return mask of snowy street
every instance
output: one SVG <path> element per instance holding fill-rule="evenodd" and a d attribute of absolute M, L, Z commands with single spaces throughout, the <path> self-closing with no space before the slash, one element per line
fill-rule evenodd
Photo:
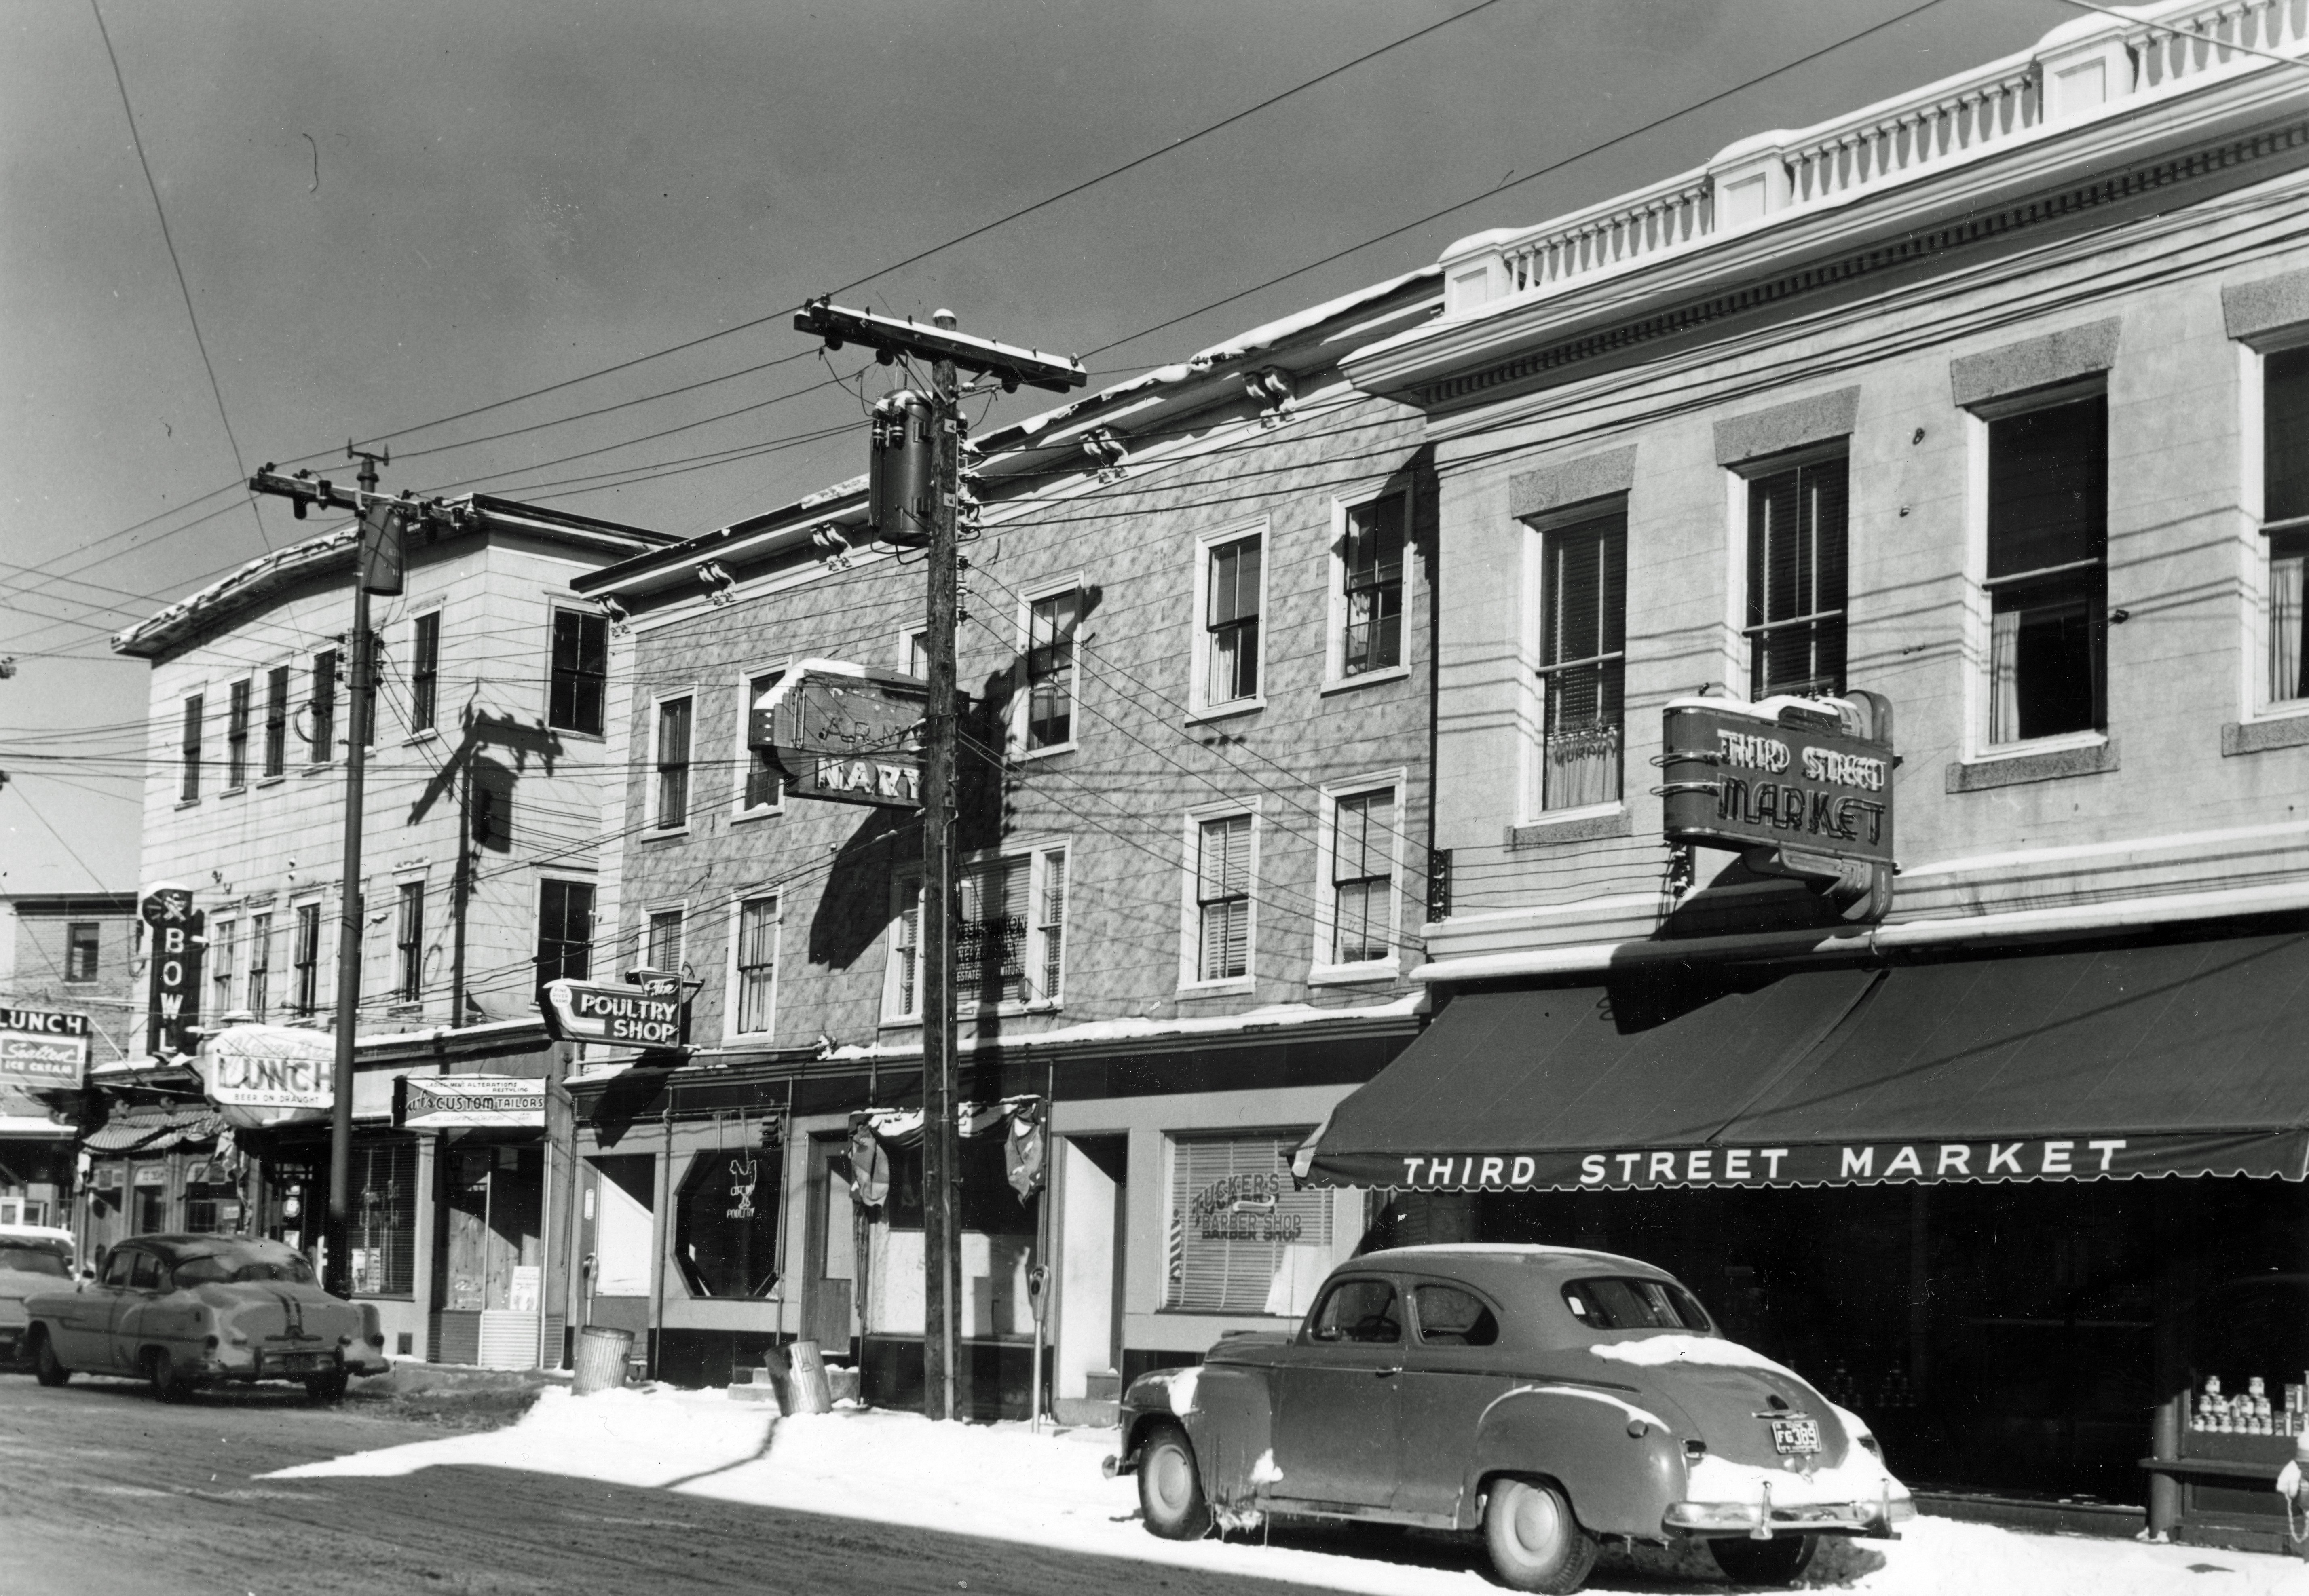
<path fill-rule="evenodd" d="M 292 1409 L 268 1414 L 263 1444 L 229 1460 L 209 1431 L 247 1421 L 248 1406 L 160 1410 L 127 1393 L 48 1393 L 12 1382 L 5 1390 L 11 1441 L 9 1471 L 20 1480 L 65 1466 L 56 1447 L 91 1424 L 205 1436 L 219 1469 L 196 1494 L 232 1510 L 260 1509 L 274 1523 L 287 1502 L 324 1538 L 391 1524 L 454 1523 L 456 1539 L 486 1545 L 493 1523 L 503 1534 L 498 1555 L 468 1575 L 369 1562 L 361 1588 L 526 1590 L 549 1568 L 566 1589 L 615 1576 L 633 1589 L 636 1563 L 709 1587 L 719 1579 L 815 1591 L 1146 1589 L 1154 1574 L 1174 1590 L 1318 1589 L 1406 1596 L 1470 1596 L 1494 1590 L 1474 1549 L 1443 1538 L 1315 1531 L 1180 1545 L 1156 1540 L 1138 1524 L 1133 1482 L 1102 1477 L 1111 1431 L 1033 1434 L 1023 1426 L 935 1426 L 913 1415 L 865 1411 L 774 1421 L 768 1410 L 712 1394 L 652 1389 L 577 1398 L 550 1388 L 519 1421 L 491 1430 L 411 1438 L 408 1428 Z M 1836 1546 L 1814 1566 L 1813 1583 L 1869 1592 L 2109 1596 L 2309 1592 L 2309 1569 L 2298 1561 L 2196 1549 L 2028 1535 L 1926 1517 L 1910 1525 L 1903 1541 Z M 1644 1592 L 1724 1588 L 1708 1558 L 1606 1553 L 1590 1589 Z M 182 1557 L 121 1566 L 117 1584 L 81 1574 L 80 1589 L 211 1590 L 212 1578 L 170 1583 L 168 1566 L 198 1567 Z M 135 1543 L 116 1528 L 74 1554 L 99 1557 Z M 177 1488 L 158 1481 L 118 1488 L 162 1502 Z M 174 1451 L 154 1435 L 138 1477 Z M 307 1576 L 233 1589 L 320 1589 Z"/>

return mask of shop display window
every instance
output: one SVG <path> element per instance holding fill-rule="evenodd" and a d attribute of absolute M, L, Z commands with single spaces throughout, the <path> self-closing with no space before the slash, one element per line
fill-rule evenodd
<path fill-rule="evenodd" d="M 542 1150 L 537 1146 L 469 1145 L 451 1150 L 445 1158 L 446 1234 L 439 1300 L 446 1311 L 537 1311 L 541 1262 Z"/>
<path fill-rule="evenodd" d="M 1297 1316 L 1305 1312 L 1334 1259 L 1331 1193 L 1324 1189 L 1295 1190 L 1288 1162 L 1299 1136 L 1268 1136 L 1179 1139 L 1172 1142 L 1165 1307 L 1174 1310 Z"/>
<path fill-rule="evenodd" d="M 676 1196 L 675 1258 L 690 1294 L 697 1297 L 749 1298 L 767 1298 L 779 1278 L 778 1237 L 782 1167 L 779 1149 L 743 1146 L 702 1152 L 691 1160 Z"/>
<path fill-rule="evenodd" d="M 992 1133 L 957 1139 L 958 1160 L 962 1178 L 957 1208 L 959 1229 L 992 1235 L 1031 1235 L 1036 1229 L 1036 1211 L 1031 1203 L 1022 1202 L 1008 1182 L 1004 1162 L 1002 1135 Z M 920 1143 L 890 1150 L 890 1185 L 886 1213 L 890 1229 L 905 1230 L 923 1229 L 923 1149 Z"/>
<path fill-rule="evenodd" d="M 415 1232 L 417 1146 L 412 1140 L 355 1145 L 349 1175 L 351 1207 L 348 1241 L 353 1290 L 360 1295 L 406 1296 L 412 1292 Z"/>

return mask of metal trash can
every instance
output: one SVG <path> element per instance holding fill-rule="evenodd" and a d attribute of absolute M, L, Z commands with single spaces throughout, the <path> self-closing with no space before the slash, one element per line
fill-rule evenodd
<path fill-rule="evenodd" d="M 625 1385 L 634 1336 L 630 1332 L 604 1326 L 587 1325 L 581 1330 L 576 1340 L 573 1394 L 583 1395 Z"/>

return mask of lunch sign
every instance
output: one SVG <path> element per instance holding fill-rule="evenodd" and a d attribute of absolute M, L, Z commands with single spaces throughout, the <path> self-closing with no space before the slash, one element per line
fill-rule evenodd
<path fill-rule="evenodd" d="M 90 1050 L 91 1022 L 86 1014 L 0 1005 L 0 1084 L 46 1089 L 79 1089 L 82 1083 Z"/>

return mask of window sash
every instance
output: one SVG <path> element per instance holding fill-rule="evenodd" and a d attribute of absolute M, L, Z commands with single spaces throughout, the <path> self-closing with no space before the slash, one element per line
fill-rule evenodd
<path fill-rule="evenodd" d="M 247 755 L 250 724 L 251 685 L 246 678 L 230 684 L 229 690 L 227 746 L 227 788 L 238 788 L 245 785 L 247 778 Z"/>
<path fill-rule="evenodd" d="M 765 750 L 748 746 L 748 764 L 740 807 L 748 811 L 776 807 L 783 800 L 783 774 Z M 748 679 L 740 710 L 741 729 L 750 725 L 753 705 L 777 683 L 783 672 L 773 672 Z"/>
<path fill-rule="evenodd" d="M 601 735 L 606 677 L 607 617 L 559 608 L 553 611 L 551 666 L 549 698 L 549 722 L 552 729 L 572 730 L 589 735 Z"/>
<path fill-rule="evenodd" d="M 1042 861 L 1042 880 L 1037 899 L 1036 934 L 1041 943 L 1042 996 L 1054 1003 L 1063 997 L 1064 928 L 1068 880 L 1068 854 L 1060 850 L 1043 854 Z"/>
<path fill-rule="evenodd" d="M 436 611 L 416 617 L 411 676 L 411 728 L 412 733 L 434 729 L 436 723 L 438 673 L 439 612 Z"/>
<path fill-rule="evenodd" d="M 963 1002 L 982 1006 L 1026 1003 L 1030 996 L 1028 942 L 1031 933 L 1033 855 L 1022 854 L 975 865 L 957 873 L 957 920 L 956 940 L 956 993 Z"/>
<path fill-rule="evenodd" d="M 1250 919 L 1250 852 L 1253 817 L 1246 814 L 1201 822 L 1199 828 L 1196 887 L 1198 915 L 1198 979 L 1204 980 L 1234 979 L 1247 976 Z"/>
<path fill-rule="evenodd" d="M 1392 788 L 1340 798 L 1334 805 L 1331 876 L 1333 915 L 1331 962 L 1342 964 L 1383 961 L 1392 956 L 1395 792 Z"/>
<path fill-rule="evenodd" d="M 268 672 L 262 773 L 267 778 L 284 774 L 290 670 L 284 666 L 273 668 Z"/>
<path fill-rule="evenodd" d="M 100 926 L 94 922 L 73 922 L 68 925 L 66 953 L 65 980 L 78 982 L 92 981 L 97 979 L 100 953 Z"/>
<path fill-rule="evenodd" d="M 554 979 L 586 979 L 590 973 L 590 952 L 593 934 L 594 887 L 587 883 L 546 878 L 540 883 L 539 935 L 537 961 L 539 986 Z"/>
<path fill-rule="evenodd" d="M 424 910 L 422 883 L 406 883 L 400 884 L 398 931 L 396 942 L 399 962 L 395 995 L 401 1002 L 418 1002 L 421 996 Z"/>
<path fill-rule="evenodd" d="M 182 768 L 180 785 L 180 801 L 189 801 L 201 797 L 203 697 L 195 694 L 184 701 L 183 723 L 180 744 Z"/>
<path fill-rule="evenodd" d="M 679 974 L 684 952 L 684 915 L 680 910 L 653 911 L 648 920 L 646 949 L 649 966 L 662 974 Z"/>
<path fill-rule="evenodd" d="M 2106 397 L 2097 395 L 1990 421 L 1988 428 L 1988 507 L 1986 576 L 1993 581 L 2106 561 Z"/>
<path fill-rule="evenodd" d="M 1404 569 L 1404 499 L 1398 495 L 1349 509 L 1342 556 L 1345 608 L 1345 630 L 1342 646 L 1342 675 L 1349 677 L 1400 665 Z"/>
<path fill-rule="evenodd" d="M 272 917 L 269 914 L 253 916 L 249 922 L 249 954 L 246 971 L 247 1007 L 257 1021 L 264 1021 L 269 1008 L 270 947 Z"/>
<path fill-rule="evenodd" d="M 220 1017 L 232 1010 L 236 984 L 238 924 L 234 920 L 223 920 L 213 927 L 209 949 L 213 1004 Z"/>
<path fill-rule="evenodd" d="M 2268 698 L 2273 703 L 2309 698 L 2309 661 L 2303 646 L 2305 575 L 2309 575 L 2309 532 L 2276 533 L 2270 537 L 2267 617 Z"/>
<path fill-rule="evenodd" d="M 1068 744 L 1074 740 L 1074 702 L 1076 694 L 1075 634 L 1080 620 L 1080 592 L 1078 589 L 1033 600 L 1030 607 L 1025 666 L 1028 693 L 1026 747 L 1036 750 Z"/>
<path fill-rule="evenodd" d="M 2007 744 L 2105 728 L 2105 572 L 2097 565 L 2029 585 L 1999 588 L 1992 595 L 1989 674 L 1990 743 Z"/>
<path fill-rule="evenodd" d="M 774 985 L 778 899 L 773 897 L 748 900 L 740 907 L 737 959 L 739 984 L 738 1030 L 740 1033 L 757 1034 L 770 1031 Z"/>
<path fill-rule="evenodd" d="M 1759 699 L 1782 693 L 1831 694 L 1844 691 L 1848 565 L 1848 467 L 1840 456 L 1755 478 L 1749 482 L 1748 635 L 1751 644 L 1751 698 Z"/>
<path fill-rule="evenodd" d="M 309 706 L 311 724 L 308 748 L 311 763 L 327 763 L 333 757 L 336 686 L 340 656 L 336 651 L 321 651 L 313 657 L 311 693 Z"/>
<path fill-rule="evenodd" d="M 1206 558 L 1206 698 L 1215 705 L 1256 697 L 1259 689 L 1259 635 L 1263 538 L 1256 534 L 1208 548 Z"/>
<path fill-rule="evenodd" d="M 674 829 L 686 824 L 688 817 L 691 700 L 686 697 L 660 703 L 656 741 L 656 824 L 659 829 Z"/>
<path fill-rule="evenodd" d="M 299 1016 L 310 1016 L 316 1008 L 320 932 L 320 906 L 316 904 L 298 905 L 293 952 L 295 1010 Z"/>
<path fill-rule="evenodd" d="M 920 1017 L 921 974 L 920 945 L 921 884 L 918 877 L 905 877 L 895 887 L 899 904 L 893 919 L 890 945 L 891 976 L 890 1016 L 903 1020 Z"/>

